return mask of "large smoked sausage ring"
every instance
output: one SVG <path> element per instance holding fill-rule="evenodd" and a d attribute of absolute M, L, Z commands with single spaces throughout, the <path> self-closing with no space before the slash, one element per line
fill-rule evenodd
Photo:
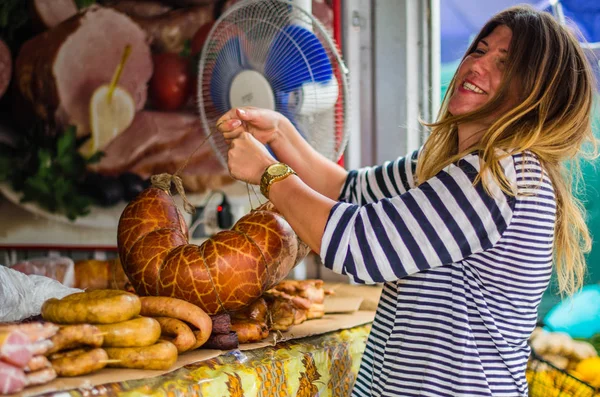
<path fill-rule="evenodd" d="M 183 299 L 200 307 L 209 314 L 238 310 L 261 296 L 263 292 L 282 280 L 297 263 L 305 257 L 310 249 L 299 239 L 285 219 L 275 211 L 269 202 L 241 218 L 230 230 L 217 233 L 199 246 L 188 244 L 187 227 L 171 195 L 162 189 L 150 187 L 138 195 L 124 210 L 120 218 L 118 228 L 118 245 L 120 257 L 124 270 L 136 291 L 140 296 L 165 296 Z"/>

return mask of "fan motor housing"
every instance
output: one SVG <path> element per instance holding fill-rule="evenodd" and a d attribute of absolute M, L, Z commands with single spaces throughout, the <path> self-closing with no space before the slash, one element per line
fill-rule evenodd
<path fill-rule="evenodd" d="M 266 78 L 259 72 L 252 70 L 243 70 L 234 77 L 230 86 L 229 95 L 230 104 L 232 108 L 247 106 L 251 106 L 275 110 L 275 98 L 270 84 Z"/>

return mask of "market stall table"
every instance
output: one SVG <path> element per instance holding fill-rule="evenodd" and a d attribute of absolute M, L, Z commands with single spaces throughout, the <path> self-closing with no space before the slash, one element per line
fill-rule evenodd
<path fill-rule="evenodd" d="M 311 320 L 293 327 L 288 331 L 279 335 L 272 333 L 269 338 L 260 343 L 241 345 L 239 349 L 230 351 L 198 350 L 182 354 L 175 365 L 168 371 L 155 371 L 116 369 L 104 369 L 92 375 L 70 378 L 59 378 L 45 385 L 27 389 L 19 395 L 25 396 L 40 395 L 51 396 L 145 395 L 168 396 L 184 395 L 207 396 L 315 396 L 348 396 L 356 376 L 374 315 L 374 311 L 358 311 L 345 314 L 328 314 L 319 320 Z"/>

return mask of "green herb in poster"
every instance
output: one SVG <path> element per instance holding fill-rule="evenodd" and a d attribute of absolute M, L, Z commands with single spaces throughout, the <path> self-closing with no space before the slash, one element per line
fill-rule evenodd
<path fill-rule="evenodd" d="M 44 134 L 43 128 L 34 128 L 19 142 L 16 148 L 4 148 L 0 161 L 0 180 L 10 182 L 14 190 L 23 193 L 21 202 L 33 202 L 53 213 L 63 213 L 68 219 L 73 220 L 80 216 L 88 214 L 92 199 L 80 192 L 78 185 L 85 176 L 87 165 L 98 161 L 103 154 L 99 151 L 89 158 L 85 158 L 79 153 L 75 127 L 67 128 L 64 133 L 54 137 Z"/>

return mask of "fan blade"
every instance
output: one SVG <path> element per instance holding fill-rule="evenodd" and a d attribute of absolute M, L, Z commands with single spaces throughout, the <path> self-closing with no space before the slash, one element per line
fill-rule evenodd
<path fill-rule="evenodd" d="M 237 74 L 246 69 L 249 69 L 249 64 L 241 42 L 240 37 L 233 37 L 226 42 L 224 46 L 220 49 L 216 58 L 212 72 L 210 83 L 210 93 L 212 101 L 216 110 L 221 113 L 227 112 L 231 107 L 229 96 L 229 91 L 232 80 Z"/>
<path fill-rule="evenodd" d="M 300 25 L 287 25 L 276 35 L 267 56 L 264 72 L 275 92 L 281 91 L 290 92 L 299 88 L 305 83 L 312 82 L 327 82 L 333 77 L 333 73 L 330 61 L 324 48 L 319 39 L 310 31 Z"/>

